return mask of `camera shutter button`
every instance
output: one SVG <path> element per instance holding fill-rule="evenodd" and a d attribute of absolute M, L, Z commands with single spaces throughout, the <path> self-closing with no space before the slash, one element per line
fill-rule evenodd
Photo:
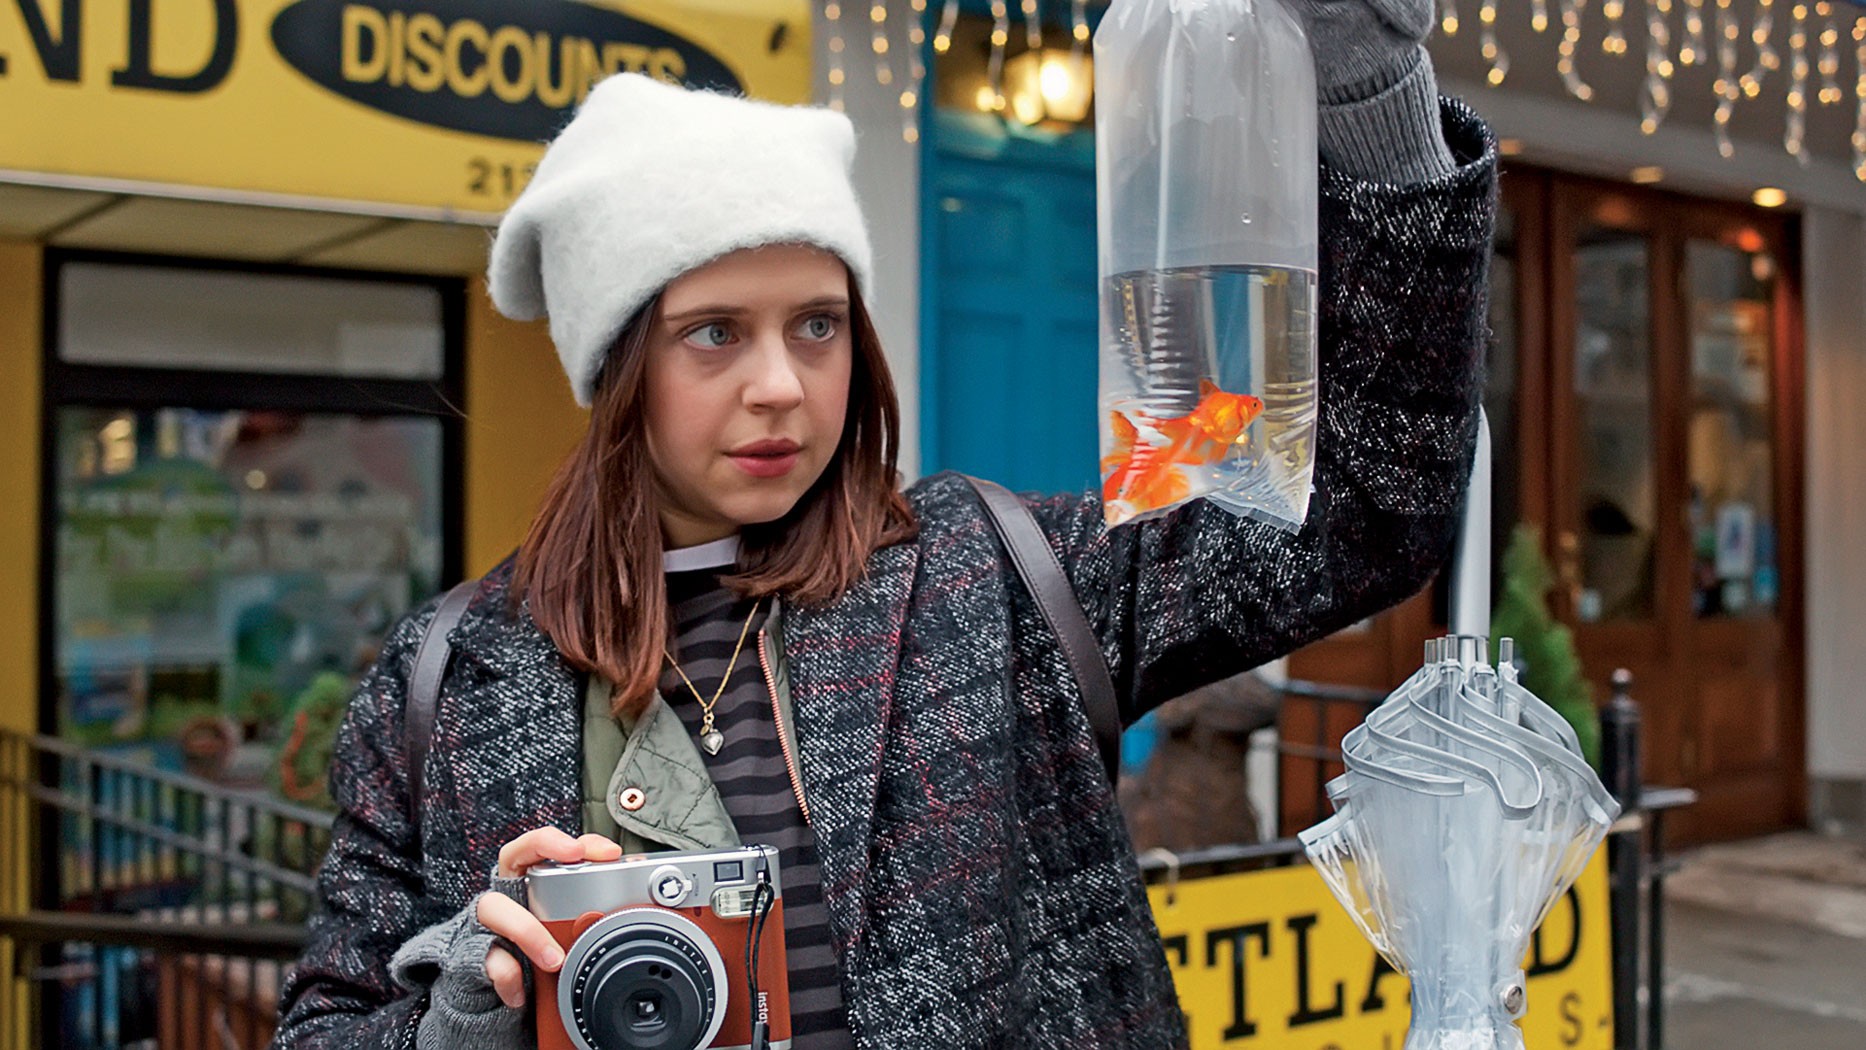
<path fill-rule="evenodd" d="M 623 789 L 618 796 L 618 803 L 626 811 L 633 812 L 642 809 L 646 802 L 646 793 L 639 787 L 631 786 Z"/>

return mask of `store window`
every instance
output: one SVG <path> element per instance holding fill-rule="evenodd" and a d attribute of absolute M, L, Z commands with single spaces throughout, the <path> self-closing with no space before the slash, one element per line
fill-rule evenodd
<path fill-rule="evenodd" d="M 302 804 L 325 804 L 322 748 L 356 681 L 395 620 L 458 573 L 458 437 L 456 421 L 459 288 L 451 283 L 325 276 L 305 271 L 257 273 L 135 260 L 53 256 L 54 336 L 48 363 L 48 618 L 52 627 L 43 722 L 63 738 L 236 787 L 274 791 Z"/>

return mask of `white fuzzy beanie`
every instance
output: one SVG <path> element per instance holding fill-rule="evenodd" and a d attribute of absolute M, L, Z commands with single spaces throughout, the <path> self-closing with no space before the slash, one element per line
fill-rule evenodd
<path fill-rule="evenodd" d="M 845 115 L 822 108 L 785 106 L 674 86 L 637 74 L 620 74 L 599 82 L 543 156 L 532 179 L 501 220 L 491 251 L 488 276 L 493 305 L 505 316 L 523 321 L 549 316 L 552 337 L 578 403 L 587 407 L 606 355 L 633 314 L 672 279 L 735 250 L 779 243 L 813 244 L 839 256 L 867 293 L 872 247 L 849 176 L 855 148 L 853 127 Z"/>

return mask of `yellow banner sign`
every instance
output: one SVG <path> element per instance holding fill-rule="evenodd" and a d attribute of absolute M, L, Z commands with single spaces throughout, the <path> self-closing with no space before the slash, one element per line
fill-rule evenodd
<path fill-rule="evenodd" d="M 1408 983 L 1375 952 L 1309 865 L 1183 881 L 1171 892 L 1157 885 L 1149 893 L 1190 1029 L 1193 1050 L 1232 1046 L 1276 1048 L 1280 1050 L 1401 1050 L 1409 1023 Z M 1612 1048 L 1611 957 L 1608 930 L 1608 881 L 1602 852 L 1537 932 L 1527 960 L 1528 1013 L 1521 1024 L 1532 1050 Z"/>
<path fill-rule="evenodd" d="M 522 187 L 542 148 L 597 80 L 622 70 L 782 102 L 807 102 L 811 91 L 810 9 L 806 0 L 650 0 L 614 3 L 555 0 L 20 0 L 0 6 L 0 181 L 108 180 L 405 207 L 412 212 L 499 212 Z"/>

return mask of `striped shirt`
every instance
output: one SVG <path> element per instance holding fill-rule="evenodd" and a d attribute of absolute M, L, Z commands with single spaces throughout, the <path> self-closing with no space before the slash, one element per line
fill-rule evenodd
<path fill-rule="evenodd" d="M 794 1046 L 798 1050 L 840 1050 L 851 1047 L 840 986 L 840 966 L 830 940 L 814 834 L 804 819 L 775 724 L 774 702 L 759 659 L 757 642 L 767 612 L 760 605 L 727 687 L 714 709 L 715 728 L 725 739 L 717 756 L 698 749 L 742 841 L 778 849 Z M 700 695 L 710 700 L 720 683 L 754 603 L 737 598 L 718 583 L 717 568 L 667 573 L 666 577 L 676 635 L 672 652 Z M 698 741 L 703 719 L 702 705 L 671 666 L 659 681 L 661 693 Z"/>

